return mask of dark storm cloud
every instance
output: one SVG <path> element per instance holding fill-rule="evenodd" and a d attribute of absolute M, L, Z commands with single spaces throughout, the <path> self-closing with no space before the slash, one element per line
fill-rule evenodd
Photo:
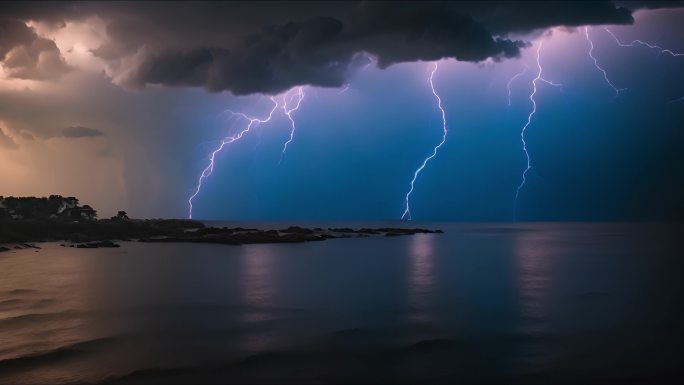
<path fill-rule="evenodd" d="M 23 21 L 8 19 L 0 17 L 0 61 L 3 61 L 10 50 L 17 46 L 30 44 L 36 37 L 35 34 Z"/>
<path fill-rule="evenodd" d="M 203 86 L 212 91 L 229 90 L 235 94 L 264 93 L 275 93 L 286 90 L 296 85 L 340 86 L 353 68 L 350 64 L 355 53 L 366 52 L 377 58 L 379 68 L 384 68 L 396 63 L 454 58 L 461 61 L 479 62 L 490 58 L 496 60 L 518 56 L 526 43 L 505 38 L 508 33 L 522 33 L 549 27 L 601 24 L 626 24 L 634 22 L 630 11 L 606 1 L 578 2 L 496 2 L 491 4 L 424 2 L 371 2 L 354 4 L 342 14 L 332 17 L 316 17 L 303 21 L 273 25 L 235 39 L 232 45 L 220 47 L 202 47 L 192 50 L 174 50 L 146 55 L 138 67 L 124 82 L 133 87 L 154 84 L 185 86 Z"/>
<path fill-rule="evenodd" d="M 20 20 L 39 20 L 51 24 L 56 27 L 62 26 L 68 20 L 80 19 L 94 11 L 92 9 L 88 9 L 85 2 L 38 1 L 9 1 L 2 4 L 3 15 L 8 18 Z"/>
<path fill-rule="evenodd" d="M 678 1 L 670 0 L 662 1 L 652 0 L 650 1 L 615 1 L 616 5 L 627 8 L 631 10 L 646 9 L 667 9 L 680 8 L 684 7 L 684 1 Z"/>
<path fill-rule="evenodd" d="M 364 3 L 354 9 L 347 19 L 357 50 L 366 51 L 376 56 L 380 67 L 386 67 L 394 63 L 421 60 L 433 60 L 449 57 L 462 61 L 480 61 L 490 58 L 514 57 L 519 55 L 519 49 L 527 45 L 522 42 L 516 42 L 506 39 L 493 38 L 483 25 L 477 22 L 470 16 L 458 10 L 448 3 L 432 3 L 420 4 L 400 3 Z"/>
<path fill-rule="evenodd" d="M 526 33 L 535 30 L 559 26 L 572 27 L 590 25 L 623 24 L 630 24 L 634 21 L 629 9 L 617 6 L 609 1 L 500 1 L 498 2 L 482 2 L 478 5 L 472 5 L 472 12 L 493 34 Z"/>
<path fill-rule="evenodd" d="M 487 30 L 469 16 L 443 4 L 383 3 L 369 3 L 356 7 L 344 21 L 329 17 L 314 17 L 302 22 L 293 22 L 265 27 L 258 32 L 242 36 L 227 48 L 209 47 L 183 52 L 165 52 L 146 56 L 137 69 L 125 80 L 128 85 L 137 86 L 151 84 L 203 86 L 212 91 L 229 90 L 235 94 L 264 93 L 277 93 L 302 84 L 330 87 L 341 86 L 354 66 L 352 59 L 356 53 L 366 52 L 376 57 L 381 68 L 397 63 L 424 60 L 436 60 L 449 57 L 464 61 L 481 61 L 491 58 L 498 59 L 518 56 L 525 43 L 501 38 L 493 38 Z"/>
<path fill-rule="evenodd" d="M 275 93 L 286 90 L 297 84 L 308 84 L 333 87 L 342 85 L 350 67 L 351 59 L 356 51 L 350 41 L 354 38 L 344 34 L 344 26 L 338 19 L 318 17 L 303 22 L 267 27 L 258 33 L 245 36 L 228 49 L 214 47 L 198 49 L 186 52 L 168 52 L 147 56 L 140 65 L 126 81 L 130 85 L 138 86 L 150 83 L 157 84 L 203 86 L 212 91 L 230 90 L 235 94 L 247 94 L 256 92 Z"/>
<path fill-rule="evenodd" d="M 66 138 L 81 138 L 100 137 L 105 135 L 104 133 L 96 129 L 80 126 L 69 126 L 71 127 L 66 127 L 60 130 L 59 137 Z"/>
<path fill-rule="evenodd" d="M 383 68 L 395 63 L 446 58 L 475 62 L 517 57 L 526 43 L 508 38 L 511 33 L 522 34 L 551 27 L 633 23 L 631 10 L 644 7 L 667 6 L 666 2 L 622 2 L 598 1 L 569 1 L 421 2 L 235 2 L 217 3 L 195 2 L 147 3 L 98 2 L 92 3 L 15 3 L 5 7 L 7 15 L 24 20 L 39 20 L 57 26 L 69 20 L 84 20 L 95 15 L 105 22 L 107 39 L 91 53 L 107 61 L 118 83 L 136 88 L 151 84 L 170 86 L 198 86 L 217 92 L 227 90 L 235 94 L 276 93 L 296 85 L 341 86 L 354 68 L 359 53 L 366 52 L 377 58 L 379 66 Z"/>
<path fill-rule="evenodd" d="M 37 80 L 56 79 L 71 69 L 64 61 L 59 50 L 54 41 L 40 37 L 22 21 L 8 18 L 0 17 L 0 63 L 9 77 L 14 78 Z"/>

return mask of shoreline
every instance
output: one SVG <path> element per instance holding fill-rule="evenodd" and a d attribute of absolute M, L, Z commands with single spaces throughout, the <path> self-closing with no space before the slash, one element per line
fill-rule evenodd
<path fill-rule="evenodd" d="M 337 228 L 325 228 L 318 227 L 310 228 L 295 226 L 279 229 L 263 229 L 236 227 L 219 227 L 207 226 L 202 222 L 191 220 L 168 219 L 130 220 L 102 219 L 104 220 L 76 221 L 72 222 L 60 220 L 22 220 L 0 221 L 0 252 L 30 248 L 39 248 L 31 243 L 46 242 L 61 242 L 63 247 L 85 248 L 120 247 L 114 241 L 132 241 L 150 243 L 206 243 L 232 245 L 278 243 L 299 243 L 344 238 L 382 236 L 388 237 L 426 233 L 443 233 L 443 231 L 420 228 L 393 228 L 389 227 L 356 229 L 347 227 Z"/>

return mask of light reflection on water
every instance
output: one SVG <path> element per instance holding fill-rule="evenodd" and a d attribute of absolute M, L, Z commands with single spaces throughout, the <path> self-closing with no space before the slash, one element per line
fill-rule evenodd
<path fill-rule="evenodd" d="M 408 292 L 408 301 L 412 310 L 410 314 L 411 321 L 422 322 L 428 322 L 433 320 L 434 294 L 435 289 L 434 254 L 434 244 L 435 238 L 439 235 L 431 234 L 417 234 L 410 239 Z"/>
<path fill-rule="evenodd" d="M 276 306 L 275 297 L 277 288 L 276 275 L 275 275 L 279 258 L 277 246 L 271 245 L 245 246 L 245 251 L 241 256 L 243 266 L 243 270 L 240 281 L 244 296 L 244 302 L 251 307 L 258 309 L 268 308 Z M 261 314 L 251 314 L 244 320 L 249 321 L 262 321 L 264 316 Z"/>
<path fill-rule="evenodd" d="M 260 352 L 298 352 L 282 365 L 296 367 L 289 382 L 315 382 L 314 373 L 354 373 L 361 380 L 375 364 L 378 382 L 426 382 L 437 372 L 447 379 L 480 382 L 550 371 L 604 378 L 622 367 L 625 376 L 641 371 L 676 370 L 669 357 L 681 347 L 681 302 L 682 242 L 680 228 L 654 225 L 563 224 L 486 225 L 440 224 L 446 233 L 396 237 L 374 237 L 299 244 L 242 246 L 123 243 L 122 249 L 71 249 L 48 243 L 37 253 L 30 249 L 0 254 L 0 383 L 90 382 L 149 368 L 203 367 L 213 362 L 235 362 Z M 249 369 L 242 369 L 249 380 L 266 383 L 273 367 L 258 363 Z M 210 373 L 232 379 L 233 372 L 211 369 Z M 370 356 L 357 356 L 370 348 Z M 577 357 L 592 357 L 590 363 Z"/>
<path fill-rule="evenodd" d="M 520 305 L 519 309 L 523 318 L 524 326 L 522 331 L 526 333 L 545 332 L 543 321 L 548 318 L 548 303 L 553 282 L 551 274 L 551 267 L 554 257 L 551 247 L 554 240 L 548 233 L 541 234 L 534 232 L 524 232 L 516 235 L 514 249 L 519 289 Z"/>
<path fill-rule="evenodd" d="M 239 310 L 239 322 L 247 325 L 267 321 L 274 319 L 273 311 L 277 304 L 276 300 L 277 280 L 276 273 L 280 257 L 277 251 L 277 245 L 251 245 L 243 248 L 241 256 L 242 270 L 239 281 L 240 287 L 244 297 L 243 302 L 246 306 Z M 237 336 L 236 346 L 240 346 L 243 350 L 255 353 L 267 347 L 270 334 L 269 330 L 262 330 L 255 332 L 250 332 Z"/>

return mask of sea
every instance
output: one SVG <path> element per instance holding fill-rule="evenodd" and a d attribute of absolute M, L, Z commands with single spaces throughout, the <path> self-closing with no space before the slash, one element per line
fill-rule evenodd
<path fill-rule="evenodd" d="M 0 253 L 0 384 L 118 383 L 122 384 L 249 383 L 664 383 L 680 382 L 684 371 L 684 225 L 672 223 L 449 223 L 393 222 L 321 223 L 209 222 L 213 226 L 283 228 L 293 224 L 314 227 L 421 227 L 444 230 L 443 234 L 338 239 L 296 244 L 229 245 L 120 242 L 120 249 L 74 249 L 55 243 L 38 243 L 39 249 L 23 249 Z"/>

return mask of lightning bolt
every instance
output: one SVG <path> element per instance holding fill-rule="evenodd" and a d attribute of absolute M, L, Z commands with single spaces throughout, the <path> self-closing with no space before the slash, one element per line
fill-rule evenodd
<path fill-rule="evenodd" d="M 529 66 L 525 63 L 523 63 L 525 67 L 525 68 L 512 77 L 507 83 L 508 97 L 508 105 L 510 108 L 511 104 L 511 85 L 514 80 L 526 73 L 529 68 Z"/>
<path fill-rule="evenodd" d="M 274 106 L 267 117 L 263 119 L 250 117 L 243 113 L 225 110 L 235 116 L 245 119 L 248 123 L 245 128 L 233 136 L 225 137 L 222 141 L 219 147 L 212 151 L 209 156 L 209 164 L 202 172 L 198 180 L 194 193 L 188 198 L 189 212 L 188 218 L 192 219 L 193 202 L 194 198 L 198 195 L 201 190 L 203 181 L 207 179 L 212 173 L 214 168 L 216 155 L 223 150 L 225 146 L 239 140 L 256 125 L 269 122 L 279 105 L 274 96 L 270 98 L 274 105 Z"/>
<path fill-rule="evenodd" d="M 412 219 L 410 209 L 410 197 L 414 189 L 414 185 L 419 174 L 425 167 L 429 160 L 433 159 L 437 154 L 438 151 L 445 143 L 448 130 L 446 122 L 446 115 L 443 107 L 441 98 L 435 89 L 433 81 L 434 75 L 438 68 L 438 62 L 432 62 L 432 69 L 428 78 L 428 82 L 431 88 L 431 90 L 437 102 L 437 106 L 441 112 L 443 136 L 440 142 L 435 146 L 431 155 L 424 159 L 421 165 L 416 170 L 410 183 L 410 188 L 405 197 L 405 209 L 401 217 L 402 220 L 406 219 L 410 220 Z"/>
<path fill-rule="evenodd" d="M 628 44 L 623 43 L 618 39 L 614 33 L 607 28 L 603 29 L 610 34 L 619 46 L 624 47 L 635 47 L 639 45 L 645 46 L 651 49 L 656 49 L 660 51 L 658 55 L 668 54 L 674 57 L 684 56 L 684 53 L 680 53 L 674 52 L 669 49 L 663 48 L 657 45 L 642 41 L 637 39 Z"/>
<path fill-rule="evenodd" d="M 594 45 L 589 35 L 588 26 L 585 26 L 584 30 L 586 38 L 590 45 L 589 54 L 590 58 L 593 59 L 595 67 L 602 73 L 605 80 L 608 85 L 613 89 L 615 93 L 615 97 L 617 97 L 621 91 L 627 90 L 624 88 L 617 88 L 609 79 L 606 72 L 598 63 L 597 58 L 593 54 Z"/>
<path fill-rule="evenodd" d="M 614 33 L 607 28 L 604 28 L 605 31 L 611 35 L 616 42 L 620 47 L 635 47 L 639 45 L 647 47 L 651 49 L 655 49 L 659 51 L 658 56 L 665 54 L 675 57 L 684 56 L 684 53 L 675 52 L 669 49 L 664 48 L 660 46 L 637 39 L 628 44 L 622 43 L 617 37 Z M 669 103 L 679 102 L 684 101 L 684 96 L 669 101 Z"/>
<path fill-rule="evenodd" d="M 526 183 L 526 176 L 532 167 L 531 162 L 531 158 L 527 147 L 527 143 L 525 139 L 525 134 L 527 129 L 530 125 L 537 110 L 537 106 L 535 97 L 537 92 L 537 82 L 542 82 L 557 87 L 562 87 L 562 84 L 555 83 L 542 77 L 542 67 L 540 61 L 540 53 L 542 48 L 543 42 L 540 42 L 536 54 L 536 62 L 538 70 L 537 75 L 532 81 L 533 90 L 529 97 L 532 104 L 532 109 L 524 126 L 522 127 L 520 135 L 524 153 L 526 158 L 526 167 L 522 174 L 521 182 L 517 188 L 515 198 L 515 205 L 514 216 L 517 211 L 518 201 L 521 190 L 523 189 Z"/>
<path fill-rule="evenodd" d="M 288 146 L 293 140 L 296 129 L 295 122 L 291 114 L 299 109 L 301 103 L 304 97 L 303 87 L 298 87 L 297 93 L 295 94 L 296 100 L 294 107 L 288 108 L 288 101 L 291 101 L 291 97 L 286 93 L 282 98 L 283 102 L 283 111 L 288 118 L 291 124 L 291 129 L 289 138 L 285 143 L 283 147 L 279 164 L 281 163 L 285 155 Z"/>

